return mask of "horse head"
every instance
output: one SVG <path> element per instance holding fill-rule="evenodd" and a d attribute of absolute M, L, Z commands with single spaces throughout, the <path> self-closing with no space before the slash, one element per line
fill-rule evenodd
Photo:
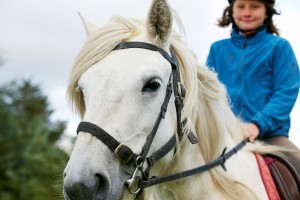
<path fill-rule="evenodd" d="M 178 72 L 176 61 L 172 56 L 170 50 L 170 37 L 172 26 L 172 12 L 166 0 L 154 0 L 150 9 L 146 23 L 135 19 L 130 20 L 120 17 L 114 17 L 106 26 L 99 28 L 82 17 L 88 37 L 87 41 L 78 56 L 71 74 L 69 89 L 70 98 L 81 115 L 85 124 L 79 127 L 77 139 L 69 161 L 64 171 L 64 194 L 66 199 L 118 199 L 122 194 L 125 182 L 130 179 L 138 168 L 146 167 L 145 157 L 154 153 L 169 141 L 177 130 L 177 122 L 174 92 L 172 94 L 172 85 L 180 83 L 179 74 L 172 75 L 174 71 Z M 174 153 L 173 149 L 159 161 L 167 166 Z M 97 138 L 97 134 L 101 137 L 106 134 L 111 139 L 106 142 Z M 125 152 L 133 155 L 122 160 L 119 155 Z M 97 133 L 92 135 L 90 125 L 95 125 Z M 117 143 L 117 147 L 110 147 L 113 142 Z M 138 45 L 131 48 L 131 44 Z"/>

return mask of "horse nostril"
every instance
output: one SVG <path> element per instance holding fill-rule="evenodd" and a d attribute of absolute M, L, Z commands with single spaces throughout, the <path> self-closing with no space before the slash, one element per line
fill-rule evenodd
<path fill-rule="evenodd" d="M 105 178 L 98 174 L 96 174 L 96 177 L 98 181 L 99 185 L 105 185 L 105 181 L 106 183 Z"/>
<path fill-rule="evenodd" d="M 107 177 L 99 174 L 96 174 L 96 177 L 98 185 L 97 190 L 97 194 L 103 194 L 101 195 L 106 196 L 108 193 L 110 187 L 110 183 Z"/>
<path fill-rule="evenodd" d="M 93 199 L 94 191 L 94 189 L 88 187 L 84 184 L 80 182 L 75 182 L 69 187 L 64 187 L 64 191 L 68 198 L 69 199 Z"/>

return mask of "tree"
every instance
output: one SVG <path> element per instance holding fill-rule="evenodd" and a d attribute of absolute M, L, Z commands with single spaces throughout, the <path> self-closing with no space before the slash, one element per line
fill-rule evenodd
<path fill-rule="evenodd" d="M 49 107 L 47 97 L 42 94 L 40 88 L 29 81 L 13 82 L 8 85 L 0 86 L 0 199 L 4 200 L 25 199 L 38 200 L 59 199 L 58 193 L 63 193 L 56 189 L 55 184 L 62 189 L 62 171 L 67 160 L 67 154 L 56 145 L 66 127 L 65 122 L 59 121 L 54 122 L 50 121 L 50 117 L 53 111 Z"/>

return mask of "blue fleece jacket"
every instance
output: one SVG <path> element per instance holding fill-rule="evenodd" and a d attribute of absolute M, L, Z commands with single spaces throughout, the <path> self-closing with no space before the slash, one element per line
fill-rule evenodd
<path fill-rule="evenodd" d="M 239 34 L 235 31 L 232 31 L 230 39 L 221 40 L 212 44 L 206 63 L 210 68 L 217 72 L 219 79 L 227 88 L 233 112 L 245 122 L 252 122 L 256 124 L 260 130 L 259 138 L 264 139 L 276 136 L 287 136 L 290 128 L 290 113 L 298 96 L 300 80 L 298 63 L 291 46 L 288 41 L 280 37 L 268 33 L 264 29 L 249 37 Z"/>

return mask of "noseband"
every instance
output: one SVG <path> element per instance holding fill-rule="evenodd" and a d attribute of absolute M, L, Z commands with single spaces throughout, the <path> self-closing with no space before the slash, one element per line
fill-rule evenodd
<path fill-rule="evenodd" d="M 226 148 L 219 158 L 203 166 L 182 172 L 162 177 L 154 177 L 148 178 L 151 167 L 169 152 L 176 147 L 176 135 L 174 134 L 167 143 L 151 155 L 147 157 L 149 151 L 161 121 L 165 116 L 167 108 L 172 92 L 174 92 L 176 112 L 177 114 L 177 137 L 180 142 L 183 136 L 182 128 L 183 124 L 181 118 L 181 112 L 183 108 L 183 99 L 185 95 L 185 89 L 180 81 L 180 74 L 175 55 L 170 48 L 171 56 L 164 50 L 152 44 L 141 42 L 121 42 L 112 50 L 117 50 L 133 48 L 140 48 L 158 52 L 171 64 L 172 70 L 169 82 L 167 86 L 166 93 L 160 112 L 156 120 L 153 128 L 151 132 L 147 137 L 146 141 L 143 147 L 140 155 L 135 154 L 129 147 L 119 142 L 108 133 L 93 123 L 87 122 L 80 122 L 77 129 L 77 134 L 81 131 L 89 133 L 93 135 L 103 142 L 116 156 L 121 162 L 129 166 L 134 166 L 135 168 L 131 178 L 126 181 L 121 195 L 123 197 L 126 187 L 130 193 L 136 195 L 141 192 L 141 189 L 162 183 L 171 181 L 193 175 L 210 169 L 220 165 L 226 170 L 225 165 L 226 160 L 236 153 L 248 142 L 244 140 L 226 154 Z M 191 143 L 194 144 L 199 141 L 191 131 L 187 135 Z M 147 168 L 143 169 L 145 161 L 148 163 Z"/>

